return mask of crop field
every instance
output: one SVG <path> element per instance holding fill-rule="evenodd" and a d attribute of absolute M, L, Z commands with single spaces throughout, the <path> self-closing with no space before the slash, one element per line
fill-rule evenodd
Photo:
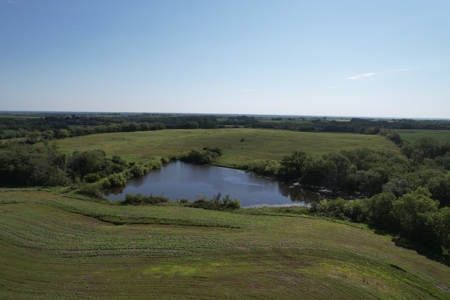
<path fill-rule="evenodd" d="M 72 199 L 42 191 L 0 190 L 0 299 L 204 299 L 237 298 L 268 299 L 279 298 L 324 299 L 448 299 L 450 295 L 450 269 L 444 265 L 421 256 L 414 251 L 397 247 L 388 236 L 375 235 L 370 229 L 294 215 L 279 216 L 253 215 L 251 210 L 241 210 L 235 213 L 202 210 L 172 204 L 167 206 L 123 206 L 97 203 Z"/>
<path fill-rule="evenodd" d="M 450 130 L 394 130 L 399 133 L 402 139 L 406 141 L 408 143 L 412 144 L 417 140 L 421 138 L 431 138 L 435 139 L 439 141 L 439 143 L 450 143 Z"/>
<path fill-rule="evenodd" d="M 219 159 L 218 164 L 225 166 L 237 166 L 258 159 L 268 159 L 279 160 L 285 155 L 291 154 L 293 150 L 302 150 L 311 155 L 319 156 L 327 153 L 364 147 L 377 150 L 388 149 L 398 151 L 398 147 L 383 137 L 376 135 L 348 134 L 344 133 L 311 133 L 260 129 L 232 128 L 234 129 L 190 130 L 170 130 L 124 133 L 113 133 L 99 134 L 58 140 L 59 147 L 63 150 L 70 151 L 103 148 L 109 156 L 116 154 L 121 155 L 128 159 L 146 161 L 157 156 L 166 156 L 177 155 L 184 151 L 207 146 L 219 147 L 223 148 L 224 155 Z"/>

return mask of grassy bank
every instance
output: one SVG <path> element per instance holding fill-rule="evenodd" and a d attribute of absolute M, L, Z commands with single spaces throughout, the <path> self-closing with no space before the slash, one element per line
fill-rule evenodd
<path fill-rule="evenodd" d="M 421 299 L 430 298 L 445 299 L 450 297 L 450 269 L 445 265 L 429 260 L 413 251 L 395 246 L 390 237 L 377 235 L 370 230 L 301 216 L 274 216 L 212 211 L 175 206 L 118 206 L 71 199 L 41 191 L 0 190 L 0 299 L 129 299 L 156 298 L 160 299 L 261 298 L 346 299 Z"/>
<path fill-rule="evenodd" d="M 166 156 L 177 155 L 184 151 L 188 151 L 193 148 L 201 148 L 205 146 L 219 147 L 223 148 L 224 155 L 219 159 L 218 164 L 226 166 L 240 165 L 258 159 L 267 159 L 280 160 L 284 155 L 291 154 L 293 150 L 302 150 L 311 155 L 318 156 L 327 153 L 364 147 L 377 150 L 386 149 L 399 150 L 394 144 L 383 137 L 374 135 L 369 135 L 338 133 L 313 133 L 258 129 L 234 128 L 233 129 L 191 130 L 168 130 L 145 132 L 119 133 L 98 134 L 59 140 L 58 144 L 62 150 L 70 151 L 103 148 L 109 157 L 114 154 L 123 156 L 128 159 L 135 160 L 147 161 L 156 156 Z"/>

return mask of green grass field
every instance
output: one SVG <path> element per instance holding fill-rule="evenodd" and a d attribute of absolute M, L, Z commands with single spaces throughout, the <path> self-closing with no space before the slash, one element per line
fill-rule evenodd
<path fill-rule="evenodd" d="M 268 159 L 279 160 L 285 155 L 291 154 L 293 150 L 305 150 L 308 154 L 319 156 L 323 154 L 362 147 L 366 147 L 377 150 L 386 149 L 392 149 L 398 152 L 398 148 L 384 137 L 373 135 L 369 135 L 338 133 L 311 133 L 274 130 L 236 128 L 232 129 L 199 130 L 167 130 L 146 132 L 116 133 L 99 134 L 58 140 L 58 144 L 62 150 L 70 151 L 103 148 L 109 156 L 116 154 L 123 155 L 126 159 L 146 161 L 157 156 L 166 156 L 177 155 L 184 151 L 188 151 L 194 148 L 201 148 L 205 146 L 222 147 L 224 154 L 217 163 L 224 166 L 237 166 L 258 159 Z"/>
<path fill-rule="evenodd" d="M 441 143 L 450 143 L 450 130 L 394 130 L 399 133 L 402 139 L 406 141 L 408 143 L 412 144 L 417 140 L 421 138 L 433 138 L 437 140 Z"/>
<path fill-rule="evenodd" d="M 252 215 L 250 210 L 243 210 L 239 213 L 220 212 L 176 206 L 122 206 L 96 203 L 73 199 L 41 191 L 0 190 L 0 299 L 256 299 L 448 299 L 450 295 L 450 268 L 419 255 L 414 251 L 395 246 L 390 237 L 377 235 L 368 229 L 299 216 L 280 216 Z"/>

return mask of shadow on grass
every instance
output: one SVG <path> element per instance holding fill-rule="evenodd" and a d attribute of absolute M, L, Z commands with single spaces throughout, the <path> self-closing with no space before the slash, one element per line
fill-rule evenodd
<path fill-rule="evenodd" d="M 404 237 L 398 235 L 397 233 L 390 231 L 377 228 L 369 227 L 371 229 L 378 235 L 388 236 L 392 236 L 392 240 L 396 246 L 406 249 L 416 251 L 417 254 L 424 256 L 431 260 L 438 262 L 450 267 L 450 256 L 448 255 L 442 254 L 441 249 L 433 249 L 422 245 Z"/>
<path fill-rule="evenodd" d="M 395 244 L 396 246 L 415 251 L 420 255 L 424 256 L 431 260 L 438 262 L 450 267 L 450 256 L 440 253 L 440 251 L 427 248 L 417 243 L 415 243 L 402 237 L 393 237 L 392 240 Z"/>

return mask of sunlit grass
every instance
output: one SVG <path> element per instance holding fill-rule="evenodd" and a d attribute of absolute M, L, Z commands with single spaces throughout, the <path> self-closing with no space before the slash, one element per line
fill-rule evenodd
<path fill-rule="evenodd" d="M 226 166 L 240 165 L 258 159 L 268 159 L 279 160 L 285 155 L 291 154 L 295 150 L 302 150 L 313 156 L 319 156 L 327 153 L 364 147 L 377 150 L 388 149 L 399 150 L 394 144 L 382 136 L 340 133 L 313 133 L 258 129 L 234 128 L 233 129 L 193 130 L 168 130 L 145 132 L 99 134 L 59 140 L 58 144 L 62 150 L 69 151 L 103 148 L 109 156 L 116 154 L 124 156 L 128 159 L 146 161 L 156 157 L 178 155 L 193 148 L 201 148 L 205 146 L 222 147 L 224 155 L 219 159 L 218 164 Z"/>
<path fill-rule="evenodd" d="M 97 203 L 68 198 L 42 191 L 0 190 L 0 206 L 0 299 L 47 299 L 78 298 L 106 299 L 241 298 L 364 299 L 378 298 L 421 299 L 433 297 L 442 299 L 449 298 L 450 272 L 448 267 L 421 256 L 415 252 L 395 246 L 390 237 L 377 235 L 365 227 L 358 228 L 318 219 L 301 217 L 294 212 L 286 216 L 257 215 L 244 209 L 235 213 L 203 210 L 174 205 L 150 206 L 123 206 Z M 122 221 L 122 226 L 101 220 L 109 218 Z M 153 220 L 165 220 L 164 225 Z M 17 204 L 11 201 L 18 198 Z"/>

